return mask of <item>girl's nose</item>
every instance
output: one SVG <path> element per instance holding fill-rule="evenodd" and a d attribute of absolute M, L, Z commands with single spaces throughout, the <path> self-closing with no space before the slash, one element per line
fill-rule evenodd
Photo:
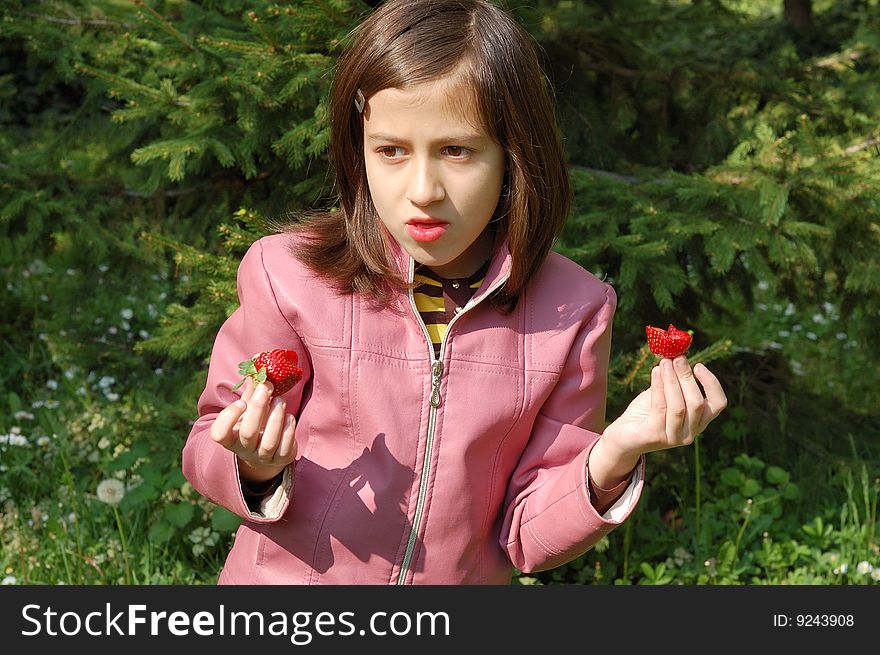
<path fill-rule="evenodd" d="M 407 199 L 415 205 L 424 206 L 438 202 L 445 197 L 445 190 L 435 163 L 430 160 L 421 159 L 413 162 L 407 190 Z"/>

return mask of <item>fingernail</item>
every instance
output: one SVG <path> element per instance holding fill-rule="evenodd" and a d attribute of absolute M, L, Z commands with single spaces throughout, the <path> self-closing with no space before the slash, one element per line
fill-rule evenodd
<path fill-rule="evenodd" d="M 687 371 L 688 365 L 687 359 L 683 357 L 679 357 L 674 360 L 674 365 L 677 371 L 682 372 Z"/>
<path fill-rule="evenodd" d="M 245 410 L 247 406 L 246 402 L 244 400 L 240 399 L 233 403 L 234 407 L 241 410 Z"/>

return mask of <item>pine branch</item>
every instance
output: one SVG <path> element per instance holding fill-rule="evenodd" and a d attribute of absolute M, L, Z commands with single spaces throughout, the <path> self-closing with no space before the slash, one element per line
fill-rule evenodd
<path fill-rule="evenodd" d="M 66 12 L 69 18 L 64 18 L 24 11 L 22 15 L 41 20 L 50 23 L 54 23 L 66 25 L 77 26 L 89 25 L 90 26 L 106 26 L 121 27 L 129 30 L 134 28 L 134 24 L 119 21 L 95 19 L 83 19 L 70 12 Z"/>
<path fill-rule="evenodd" d="M 857 144 L 847 147 L 843 152 L 848 155 L 856 153 L 865 150 L 874 146 L 880 145 L 880 137 L 876 137 L 867 140 L 859 144 Z"/>
<path fill-rule="evenodd" d="M 181 33 L 164 17 L 147 4 L 144 0 L 134 0 L 135 5 L 145 8 L 160 24 L 164 31 L 165 31 L 191 51 L 196 51 L 196 49 L 182 33 Z"/>

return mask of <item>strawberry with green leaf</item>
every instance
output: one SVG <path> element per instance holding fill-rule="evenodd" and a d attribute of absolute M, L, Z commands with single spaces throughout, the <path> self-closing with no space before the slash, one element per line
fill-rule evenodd
<path fill-rule="evenodd" d="M 274 349 L 257 353 L 253 358 L 239 363 L 239 374 L 245 377 L 232 389 L 233 393 L 249 378 L 253 379 L 255 385 L 268 381 L 272 383 L 273 387 L 272 397 L 280 396 L 287 392 L 302 378 L 303 370 L 297 366 L 298 358 L 296 351 L 283 349 Z"/>

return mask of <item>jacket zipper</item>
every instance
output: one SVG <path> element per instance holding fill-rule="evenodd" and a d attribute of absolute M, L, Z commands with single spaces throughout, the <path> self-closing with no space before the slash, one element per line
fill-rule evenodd
<path fill-rule="evenodd" d="M 505 274 L 475 303 L 468 302 L 449 322 L 445 333 L 440 343 L 439 354 L 435 357 L 432 341 L 416 305 L 412 288 L 408 291 L 411 307 L 420 324 L 428 346 L 431 360 L 431 395 L 429 401 L 428 430 L 416 510 L 396 584 L 403 585 L 408 572 L 421 523 L 427 492 L 428 475 L 433 452 L 433 447 L 437 410 L 441 404 L 440 384 L 444 370 L 443 362 L 446 340 L 454 323 L 464 314 L 490 295 L 507 280 L 510 274 Z M 409 281 L 413 279 L 415 261 L 410 259 Z"/>

